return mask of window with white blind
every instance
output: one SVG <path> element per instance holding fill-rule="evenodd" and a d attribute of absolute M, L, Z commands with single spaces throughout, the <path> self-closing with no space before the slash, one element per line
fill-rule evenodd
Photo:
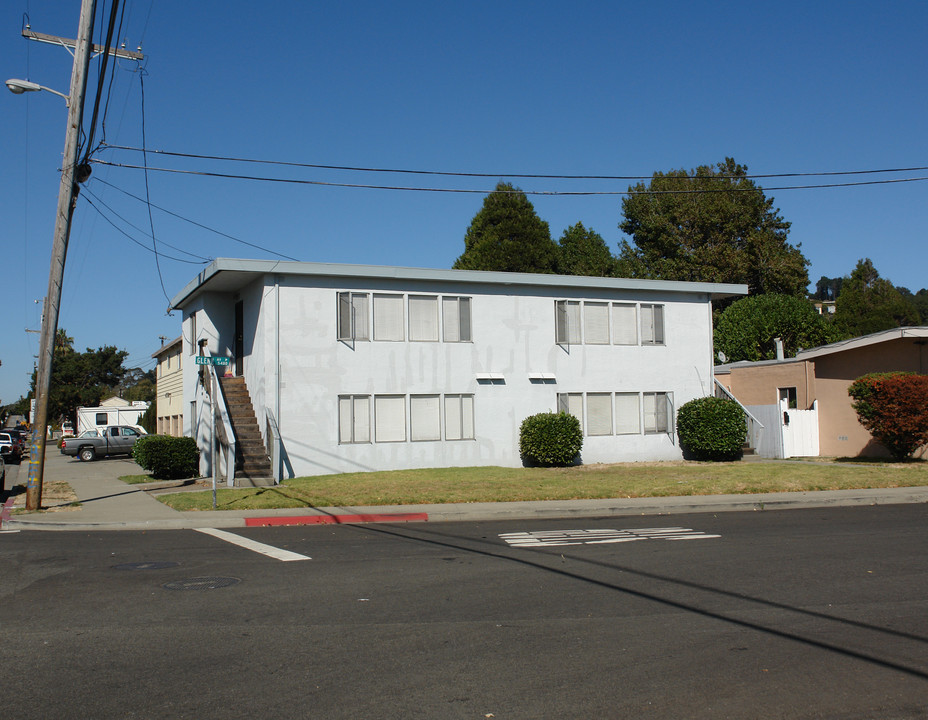
<path fill-rule="evenodd" d="M 404 296 L 399 294 L 373 294 L 373 340 L 378 341 L 404 341 L 405 337 L 404 326 Z"/>
<path fill-rule="evenodd" d="M 409 341 L 435 342 L 439 341 L 439 331 L 438 296 L 410 295 L 408 299 L 409 331 Z"/>
<path fill-rule="evenodd" d="M 612 393 L 588 393 L 586 398 L 587 414 L 587 434 L 592 436 L 601 435 L 609 435 L 613 434 L 612 413 Z"/>
<path fill-rule="evenodd" d="M 368 293 L 338 292 L 337 339 L 341 341 L 370 340 L 369 321 L 369 298 Z"/>
<path fill-rule="evenodd" d="M 370 443 L 370 395 L 343 395 L 338 397 L 339 421 L 339 442 L 344 444 L 349 443 Z"/>
<path fill-rule="evenodd" d="M 470 394 L 446 394 L 444 398 L 445 408 L 445 440 L 475 440 L 474 419 L 474 396 Z"/>
<path fill-rule="evenodd" d="M 641 344 L 657 345 L 664 344 L 664 309 L 663 305 L 651 304 L 646 304 L 642 303 L 640 307 L 641 317 Z"/>
<path fill-rule="evenodd" d="M 406 399 L 404 395 L 379 395 L 374 397 L 375 442 L 404 442 L 406 438 Z"/>
<path fill-rule="evenodd" d="M 442 311 L 443 341 L 448 342 L 471 342 L 471 297 L 443 296 L 442 301 Z"/>
<path fill-rule="evenodd" d="M 641 430 L 640 407 L 639 393 L 615 393 L 615 430 L 616 434 L 640 434 Z"/>
<path fill-rule="evenodd" d="M 619 345 L 638 345 L 638 337 L 637 306 L 633 303 L 612 303 L 613 335 L 613 343 Z"/>
<path fill-rule="evenodd" d="M 579 301 L 559 300 L 555 304 L 556 316 L 556 344 L 562 345 L 581 344 L 581 307 Z"/>
<path fill-rule="evenodd" d="M 668 420 L 668 394 L 663 392 L 656 393 L 644 393 L 642 397 L 643 404 L 644 430 L 645 434 L 667 433 L 669 429 Z"/>
<path fill-rule="evenodd" d="M 583 416 L 583 393 L 557 393 L 557 402 L 558 412 L 566 412 L 576 417 L 580 422 L 582 432 L 584 427 Z"/>
<path fill-rule="evenodd" d="M 429 441 L 441 439 L 440 415 L 440 395 L 410 395 L 410 435 L 412 441 Z"/>
<path fill-rule="evenodd" d="M 609 344 L 609 304 L 604 302 L 583 302 L 583 330 L 585 344 Z"/>

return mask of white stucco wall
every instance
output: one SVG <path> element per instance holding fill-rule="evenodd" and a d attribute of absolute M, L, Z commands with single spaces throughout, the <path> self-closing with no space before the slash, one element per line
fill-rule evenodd
<path fill-rule="evenodd" d="M 565 290 L 462 283 L 266 275 L 234 294 L 205 293 L 198 304 L 197 337 L 207 338 L 212 354 L 231 354 L 234 343 L 234 304 L 243 301 L 245 337 L 244 374 L 263 433 L 266 406 L 276 411 L 290 466 L 296 475 L 420 467 L 483 465 L 519 466 L 518 435 L 520 422 L 531 413 L 556 410 L 558 392 L 672 392 L 675 407 L 711 392 L 711 312 L 705 294 L 621 290 L 558 292 Z M 357 341 L 353 346 L 336 340 L 337 292 L 341 290 L 471 296 L 472 343 Z M 397 395 L 463 393 L 474 394 L 476 440 L 349 444 L 338 444 L 338 398 L 339 394 Z M 665 346 L 571 345 L 567 350 L 555 343 L 555 299 L 664 303 Z M 582 456 L 584 463 L 676 459 L 682 456 L 674 434 L 585 436 Z M 195 397 L 196 370 L 186 373 L 185 397 Z M 503 384 L 477 382 L 481 372 L 503 375 Z M 531 383 L 529 374 L 553 374 L 556 382 Z"/>

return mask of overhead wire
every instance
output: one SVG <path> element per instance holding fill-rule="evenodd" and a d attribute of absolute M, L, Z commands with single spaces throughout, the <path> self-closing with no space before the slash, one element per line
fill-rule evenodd
<path fill-rule="evenodd" d="M 148 203 L 145 198 L 140 197 L 100 178 L 96 176 L 95 181 L 106 185 L 142 203 L 146 203 L 158 210 L 171 216 L 195 226 L 226 238 L 246 246 L 260 250 L 277 256 L 287 260 L 298 261 L 298 259 L 245 240 L 208 226 L 204 224 L 183 216 L 154 203 Z"/>
<path fill-rule="evenodd" d="M 183 258 L 173 257 L 165 254 L 141 242 L 122 229 L 99 208 L 94 200 L 99 200 L 91 192 L 80 196 L 81 200 L 87 203 L 108 223 L 118 232 L 134 243 L 138 245 L 147 251 L 159 255 L 163 255 L 165 258 L 185 263 L 201 265 L 209 262 L 208 260 L 198 261 L 188 260 Z M 92 201 L 91 197 L 95 198 Z"/>
<path fill-rule="evenodd" d="M 90 190 L 85 188 L 84 192 L 88 195 L 99 205 L 105 208 L 109 213 L 117 218 L 127 225 L 143 235 L 149 237 L 144 230 L 133 223 L 121 215 Z M 161 245 L 166 246 L 174 250 L 197 260 L 205 264 L 213 259 L 201 256 L 178 247 L 161 240 Z M 95 205 L 94 208 L 98 212 L 102 212 Z M 168 256 L 164 256 L 170 259 L 175 259 Z"/>
<path fill-rule="evenodd" d="M 489 194 L 485 189 L 384 185 L 338 182 L 225 173 L 211 171 L 156 167 L 113 162 L 95 158 L 92 162 L 107 166 L 129 169 L 143 169 L 146 174 L 150 171 L 195 176 L 289 184 L 344 188 L 442 193 Z M 539 196 L 623 196 L 646 195 L 676 195 L 745 192 L 755 193 L 763 191 L 800 190 L 864 186 L 927 181 L 928 176 L 911 178 L 899 178 L 863 181 L 801 185 L 791 185 L 741 188 L 729 187 L 715 189 L 645 190 L 587 191 L 520 190 L 494 190 L 493 192 Z M 690 177 L 681 179 L 697 180 L 704 178 Z"/>
<path fill-rule="evenodd" d="M 262 164 L 289 167 L 359 172 L 426 175 L 456 177 L 495 178 L 558 179 L 607 180 L 653 180 L 653 175 L 600 175 L 578 174 L 550 174 L 448 171 L 337 165 L 333 165 L 215 155 L 148 149 L 148 154 L 184 158 L 255 164 Z M 928 166 L 914 166 L 912 167 L 842 171 L 798 172 L 733 175 L 724 174 L 708 176 L 693 175 L 683 176 L 666 175 L 662 177 L 678 179 L 759 179 L 801 177 L 819 177 L 928 171 Z M 101 143 L 103 149 L 143 152 L 141 148 L 121 145 L 109 145 Z"/>

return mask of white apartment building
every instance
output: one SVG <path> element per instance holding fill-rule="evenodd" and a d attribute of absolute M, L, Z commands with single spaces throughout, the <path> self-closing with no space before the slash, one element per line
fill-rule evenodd
<path fill-rule="evenodd" d="M 183 311 L 184 432 L 199 439 L 204 472 L 211 472 L 210 399 L 201 391 L 203 371 L 189 356 L 205 353 L 232 358 L 227 372 L 244 377 L 262 433 L 270 413 L 279 426 L 286 476 L 411 468 L 491 465 L 520 466 L 519 428 L 523 419 L 538 412 L 566 410 L 580 418 L 584 434 L 582 463 L 680 459 L 682 455 L 674 430 L 675 408 L 692 399 L 713 394 L 712 299 L 747 294 L 743 285 L 311 263 L 216 259 L 173 299 L 172 306 Z"/>

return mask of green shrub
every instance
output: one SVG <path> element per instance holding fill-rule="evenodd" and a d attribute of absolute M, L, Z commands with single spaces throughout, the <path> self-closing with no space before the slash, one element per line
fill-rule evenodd
<path fill-rule="evenodd" d="M 693 459 L 718 461 L 733 460 L 741 456 L 747 432 L 744 411 L 735 401 L 726 398 L 704 397 L 692 400 L 680 407 L 677 417 L 677 431 L 684 449 Z"/>
<path fill-rule="evenodd" d="M 544 466 L 567 466 L 577 461 L 582 445 L 582 433 L 579 420 L 572 414 L 562 413 L 542 413 L 527 417 L 522 423 L 520 429 L 520 453 L 525 464 Z"/>
<path fill-rule="evenodd" d="M 175 479 L 197 477 L 199 470 L 199 455 L 195 440 L 188 437 L 176 437 L 160 435 L 146 435 L 137 440 L 133 449 L 133 458 L 138 465 L 151 473 L 154 479 Z"/>

